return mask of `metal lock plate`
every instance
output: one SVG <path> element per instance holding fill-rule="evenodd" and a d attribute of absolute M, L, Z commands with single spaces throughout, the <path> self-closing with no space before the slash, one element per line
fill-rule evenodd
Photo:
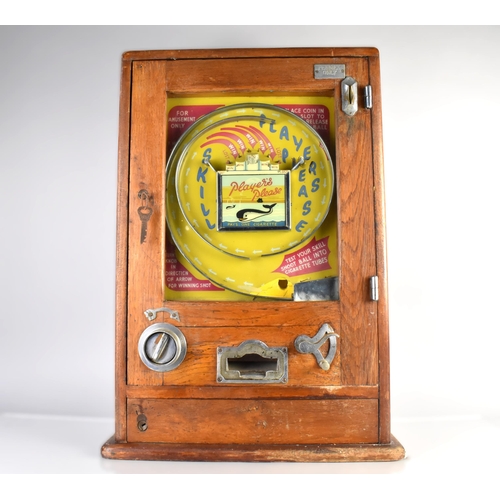
<path fill-rule="evenodd" d="M 348 76 L 341 83 L 341 98 L 342 110 L 346 115 L 352 116 L 356 114 L 358 110 L 358 85 L 355 79 Z"/>

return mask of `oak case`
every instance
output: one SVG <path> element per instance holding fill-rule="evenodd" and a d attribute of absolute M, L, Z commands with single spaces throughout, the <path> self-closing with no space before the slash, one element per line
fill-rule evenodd
<path fill-rule="evenodd" d="M 120 112 L 117 248 L 116 321 L 116 426 L 114 436 L 102 447 L 102 456 L 116 459 L 247 461 L 312 461 L 316 462 L 398 460 L 404 457 L 404 448 L 390 433 L 389 346 L 379 54 L 374 48 L 306 48 L 302 49 L 244 49 L 129 52 L 123 55 Z M 334 164 L 335 188 L 332 203 L 335 264 L 331 266 L 338 280 L 338 296 L 329 300 L 216 300 L 168 298 L 165 279 L 169 232 L 165 212 L 166 190 L 165 167 L 169 156 L 167 111 L 170 99 L 239 99 L 243 102 L 269 102 L 275 96 L 299 103 L 301 98 L 330 98 L 333 106 L 330 154 Z M 218 349 L 237 346 L 252 339 L 287 352 L 286 378 L 276 383 L 219 383 L 218 378 Z M 176 369 L 162 372 L 151 370 L 141 360 L 137 346 L 144 331 L 153 324 L 173 325 L 188 340 L 184 359 Z M 339 336 L 335 355 L 328 370 L 321 369 L 314 355 L 299 353 L 294 342 L 302 334 L 312 338 L 325 323 Z M 349 99 L 357 99 L 358 109 L 352 116 L 342 110 L 342 85 L 347 76 L 356 80 Z M 342 76 L 317 78 L 314 65 L 337 65 L 346 69 Z M 144 312 L 152 309 L 156 311 L 153 319 Z M 372 102 L 363 101 L 367 89 Z M 319 351 L 326 356 L 327 341 Z M 149 214 L 141 219 L 140 210 Z M 168 311 L 176 311 L 177 320 Z"/>

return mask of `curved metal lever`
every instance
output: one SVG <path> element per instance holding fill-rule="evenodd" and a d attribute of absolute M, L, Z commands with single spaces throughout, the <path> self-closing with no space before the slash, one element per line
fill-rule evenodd
<path fill-rule="evenodd" d="M 335 333 L 333 329 L 329 324 L 325 323 L 321 327 L 315 336 L 311 338 L 306 335 L 300 335 L 295 340 L 295 346 L 298 352 L 302 354 L 312 354 L 315 356 L 319 366 L 324 370 L 329 370 L 334 357 L 336 353 L 337 343 L 337 338 L 339 335 Z M 330 342 L 330 347 L 326 357 L 323 356 L 319 349 L 329 338 Z"/>

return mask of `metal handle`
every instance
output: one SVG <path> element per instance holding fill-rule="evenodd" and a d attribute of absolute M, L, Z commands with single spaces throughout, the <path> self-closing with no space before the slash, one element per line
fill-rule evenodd
<path fill-rule="evenodd" d="M 149 321 L 153 321 L 156 317 L 158 312 L 166 312 L 170 314 L 170 318 L 175 320 L 180 321 L 180 317 L 178 312 L 174 310 L 164 307 L 160 307 L 162 308 L 152 309 L 145 310 L 144 313 L 146 317 Z"/>
<path fill-rule="evenodd" d="M 325 371 L 329 369 L 336 353 L 338 335 L 329 324 L 325 323 L 318 331 L 316 335 L 312 338 L 305 335 L 298 336 L 295 340 L 295 346 L 298 352 L 302 354 L 314 354 L 319 366 Z M 320 347 L 328 340 L 330 341 L 330 347 L 326 357 L 319 351 Z"/>

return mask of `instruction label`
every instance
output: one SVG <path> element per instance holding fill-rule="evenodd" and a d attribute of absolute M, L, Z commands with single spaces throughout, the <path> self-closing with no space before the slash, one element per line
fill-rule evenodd
<path fill-rule="evenodd" d="M 328 258 L 330 254 L 330 250 L 328 246 L 328 242 L 329 236 L 318 240 L 314 237 L 307 245 L 296 251 L 289 254 L 285 254 L 282 264 L 273 272 L 277 272 L 282 273 L 288 276 L 295 276 L 314 273 L 319 271 L 331 269 Z"/>
<path fill-rule="evenodd" d="M 165 272 L 166 286 L 173 291 L 224 291 L 224 289 L 216 286 L 209 280 L 198 279 L 177 260 L 174 250 L 170 244 L 167 247 Z"/>

